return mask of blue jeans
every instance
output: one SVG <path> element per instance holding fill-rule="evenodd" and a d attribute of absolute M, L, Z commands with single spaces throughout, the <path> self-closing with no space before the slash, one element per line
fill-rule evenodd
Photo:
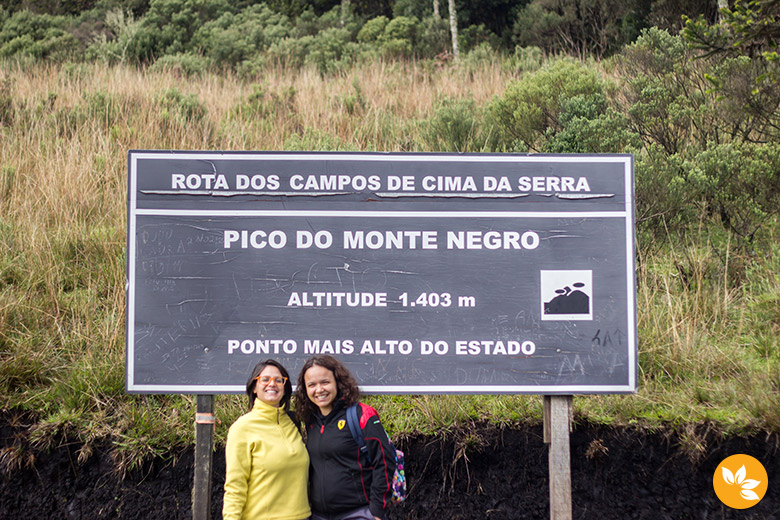
<path fill-rule="evenodd" d="M 367 505 L 365 507 L 345 513 L 344 514 L 331 517 L 322 516 L 315 513 L 312 514 L 311 520 L 374 520 L 374 517 Z"/>

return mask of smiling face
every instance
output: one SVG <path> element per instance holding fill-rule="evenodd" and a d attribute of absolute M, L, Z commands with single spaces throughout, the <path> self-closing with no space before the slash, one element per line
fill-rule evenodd
<path fill-rule="evenodd" d="M 319 407 L 320 411 L 323 415 L 328 415 L 332 410 L 334 402 L 337 396 L 337 385 L 335 377 L 332 371 L 324 367 L 317 365 L 313 365 L 305 372 L 304 377 L 305 384 L 308 397 L 313 403 Z"/>
<path fill-rule="evenodd" d="M 280 384 L 275 380 L 284 378 L 278 368 L 272 365 L 267 365 L 260 373 L 258 377 L 270 377 L 269 383 L 265 384 L 258 379 L 255 385 L 255 396 L 265 403 L 278 408 L 284 395 L 284 381 Z"/>

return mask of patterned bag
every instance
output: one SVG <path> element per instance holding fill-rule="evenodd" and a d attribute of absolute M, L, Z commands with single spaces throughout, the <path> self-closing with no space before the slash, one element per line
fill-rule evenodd
<path fill-rule="evenodd" d="M 407 492 L 406 481 L 404 471 L 404 454 L 401 450 L 395 449 L 396 457 L 396 469 L 394 473 L 392 485 L 393 489 L 392 492 L 393 500 L 396 502 L 403 502 L 407 496 Z"/>
<path fill-rule="evenodd" d="M 389 438 L 388 439 L 395 452 L 395 457 L 396 467 L 392 481 L 392 497 L 394 502 L 403 502 L 407 496 L 407 490 L 404 469 L 404 453 L 400 450 L 396 449 Z M 357 403 L 347 408 L 347 422 L 353 438 L 359 447 L 361 452 L 367 456 L 367 447 L 363 438 L 363 434 L 357 417 Z"/>

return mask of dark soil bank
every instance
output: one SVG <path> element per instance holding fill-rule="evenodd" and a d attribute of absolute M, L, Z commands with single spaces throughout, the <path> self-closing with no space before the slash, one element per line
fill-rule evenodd
<path fill-rule="evenodd" d="M 774 436 L 722 440 L 710 432 L 686 437 L 704 447 L 698 461 L 691 462 L 691 450 L 682 450 L 679 436 L 591 426 L 578 426 L 571 436 L 573 516 L 578 519 L 780 519 L 780 456 Z M 112 446 L 97 447 L 84 463 L 77 463 L 78 445 L 64 442 L 49 452 L 36 452 L 24 447 L 20 427 L 11 425 L 7 413 L 0 416 L 0 434 L 3 450 L 0 455 L 0 519 L 190 519 L 193 458 L 191 449 L 166 459 L 154 460 L 120 478 L 110 455 Z M 406 453 L 406 471 L 410 489 L 408 501 L 394 507 L 392 519 L 549 519 L 547 446 L 543 443 L 541 428 L 505 429 L 476 424 L 465 431 L 450 433 L 445 438 L 413 437 L 398 443 Z M 769 488 L 762 502 L 750 509 L 734 510 L 722 505 L 713 492 L 712 476 L 721 459 L 736 453 L 747 453 L 762 461 L 769 474 Z M 224 453 L 220 449 L 214 453 L 212 519 L 221 519 L 222 486 L 224 478 Z"/>

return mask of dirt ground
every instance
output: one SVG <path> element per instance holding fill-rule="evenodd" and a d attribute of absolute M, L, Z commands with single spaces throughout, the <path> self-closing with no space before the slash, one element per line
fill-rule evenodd
<path fill-rule="evenodd" d="M 578 425 L 571 436 L 573 517 L 577 519 L 780 519 L 780 455 L 776 436 L 722 439 L 705 429 L 685 435 L 686 443 L 674 434 Z M 192 449 L 151 461 L 120 478 L 111 456 L 111 445 L 97 446 L 84 463 L 77 462 L 78 445 L 64 439 L 54 448 L 45 452 L 33 450 L 24 441 L 24 426 L 6 413 L 0 413 L 0 520 L 41 519 L 94 519 L 163 520 L 191 519 L 191 490 L 193 474 Z M 437 437 L 417 436 L 397 443 L 406 452 L 406 472 L 409 485 L 409 499 L 393 508 L 392 520 L 463 519 L 549 519 L 548 448 L 543 442 L 541 428 L 499 429 L 494 426 L 475 424 L 464 430 Z M 768 471 L 769 487 L 763 501 L 748 510 L 733 510 L 721 504 L 713 492 L 712 476 L 721 459 L 741 452 L 758 458 Z M 219 449 L 214 453 L 212 519 L 221 519 L 222 487 L 224 480 L 224 452 Z"/>

